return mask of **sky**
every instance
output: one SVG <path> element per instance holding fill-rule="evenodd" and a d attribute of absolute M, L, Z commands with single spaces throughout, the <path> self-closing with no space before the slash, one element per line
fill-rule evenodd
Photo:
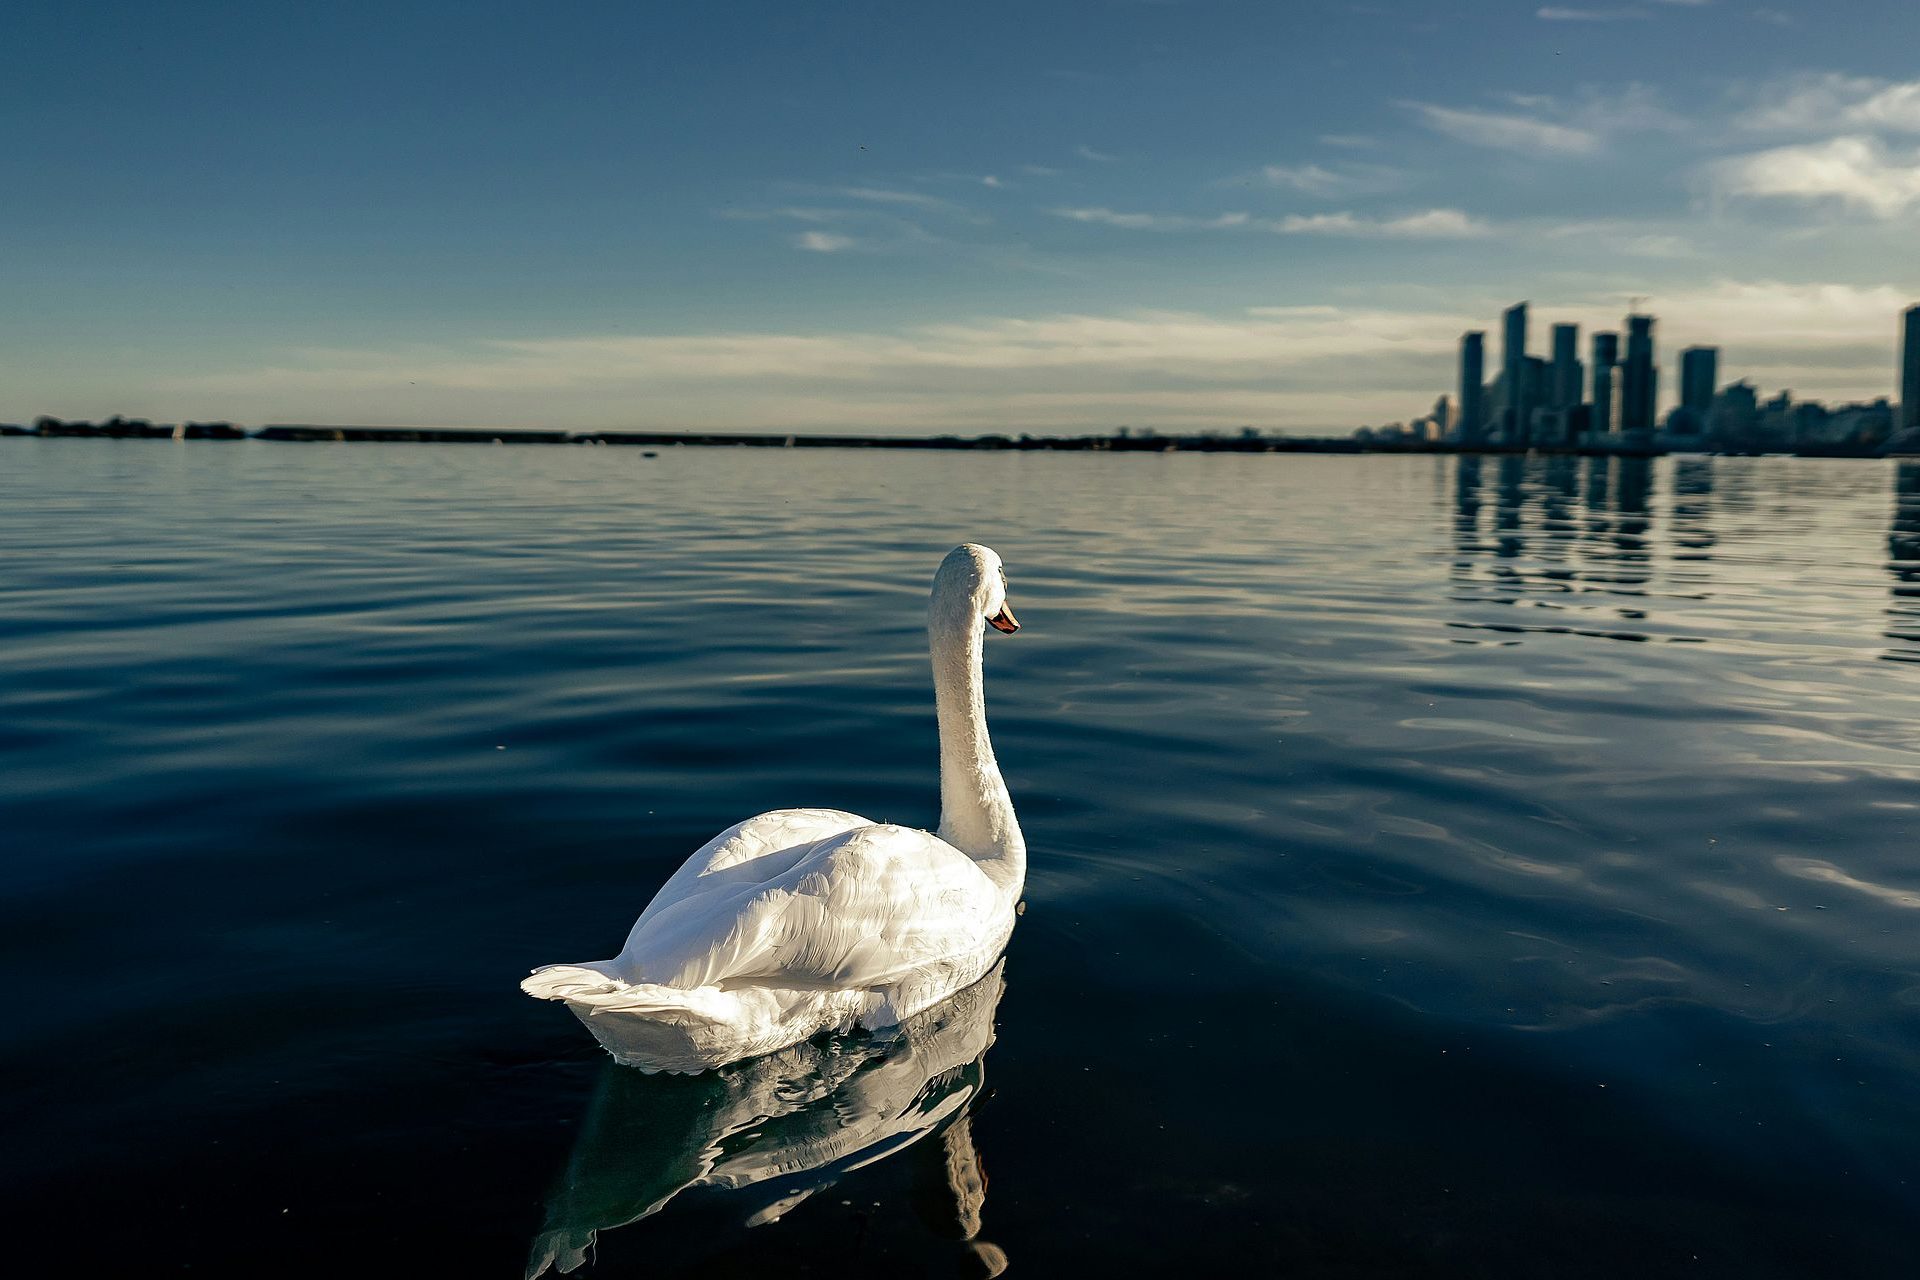
<path fill-rule="evenodd" d="M 1683 345 L 1720 345 L 1722 376 L 1836 401 L 1894 394 L 1897 313 L 1920 297 L 1920 11 L 1911 0 L 1627 0 L 1281 3 L 1222 0 L 1022 0 L 1018 3 L 337 3 L 306 5 L 10 0 L 0 22 L 0 421 L 55 416 L 459 426 L 909 432 L 1262 429 L 1314 434 L 1415 417 L 1452 389 L 1459 333 L 1486 328 L 1493 358 L 1502 306 L 1530 299 L 1535 353 L 1562 320 L 1615 328 L 1636 297 L 1657 317 L 1664 391 Z"/>

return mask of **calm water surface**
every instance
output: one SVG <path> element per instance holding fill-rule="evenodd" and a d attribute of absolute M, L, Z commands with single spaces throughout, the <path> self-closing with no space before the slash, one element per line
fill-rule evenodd
<path fill-rule="evenodd" d="M 595 1275 L 1156 1273 L 1174 1265 L 1302 1275 L 1909 1276 L 1920 1259 L 1920 468 L 1867 462 L 905 455 L 840 452 L 223 445 L 6 440 L 0 452 L 0 944 L 7 984 L 0 1187 L 15 1217 L 13 1257 L 109 1274 L 519 1275 L 551 1266 Z M 608 954 L 669 870 L 719 828 L 766 807 L 821 804 L 923 826 L 937 817 L 933 714 L 923 647 L 924 589 L 942 553 L 967 538 L 1004 554 L 1024 631 L 988 643 L 989 716 L 1033 852 L 1025 916 L 991 988 L 905 1035 L 826 1042 L 717 1076 L 645 1077 L 613 1067 L 569 1015 L 516 992 L 531 965 Z"/>

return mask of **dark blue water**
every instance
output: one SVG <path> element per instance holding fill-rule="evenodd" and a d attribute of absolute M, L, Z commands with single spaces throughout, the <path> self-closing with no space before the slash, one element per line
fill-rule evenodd
<path fill-rule="evenodd" d="M 515 449 L 7 440 L 0 452 L 0 951 L 5 973 L 0 1189 L 15 1218 L 10 1256 L 112 1274 L 518 1275 L 551 1263 L 600 1275 L 1154 1273 L 1173 1266 L 1326 1276 L 1898 1276 L 1920 1263 L 1920 469 L 1872 462 L 928 455 L 723 450 Z M 1024 631 L 988 644 L 989 719 L 1035 854 L 1003 989 L 930 1028 L 806 1047 L 789 1060 L 686 1080 L 615 1069 L 569 1015 L 514 988 L 531 965 L 608 953 L 668 871 L 720 827 L 770 806 L 827 805 L 923 826 L 936 819 L 934 728 L 922 633 L 925 586 L 942 552 L 971 538 L 1003 553 Z"/>

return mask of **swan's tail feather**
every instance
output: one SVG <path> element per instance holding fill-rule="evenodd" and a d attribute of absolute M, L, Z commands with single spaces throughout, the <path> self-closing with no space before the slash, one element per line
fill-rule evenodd
<path fill-rule="evenodd" d="M 522 981 L 522 990 L 538 998 L 563 1001 L 617 1061 L 647 1071 L 696 1072 L 776 1049 L 821 1030 L 846 1030 L 874 1014 L 883 1001 L 873 992 L 830 992 L 754 985 L 728 990 L 713 986 L 686 988 L 624 981 L 593 965 L 558 965 L 541 969 Z"/>
<path fill-rule="evenodd" d="M 537 998 L 551 1000 L 569 1000 L 626 985 L 597 967 L 586 965 L 563 965 L 543 966 L 521 982 L 521 990 Z"/>

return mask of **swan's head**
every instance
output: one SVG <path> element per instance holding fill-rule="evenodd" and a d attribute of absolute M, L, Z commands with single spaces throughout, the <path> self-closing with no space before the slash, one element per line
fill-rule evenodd
<path fill-rule="evenodd" d="M 935 576 L 932 596 L 938 605 L 965 610 L 1003 633 L 1012 634 L 1020 626 L 1008 605 L 1006 576 L 1000 557 L 989 547 L 968 543 L 957 547 L 946 556 Z"/>

